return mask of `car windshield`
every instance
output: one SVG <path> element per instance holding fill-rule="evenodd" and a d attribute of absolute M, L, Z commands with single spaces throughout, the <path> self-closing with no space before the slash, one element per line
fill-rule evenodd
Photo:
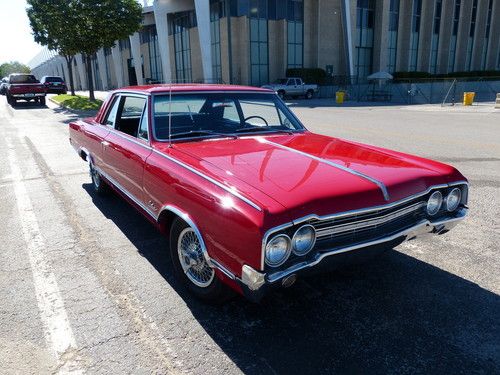
<path fill-rule="evenodd" d="M 14 75 L 10 77 L 10 82 L 13 83 L 23 84 L 26 83 L 38 83 L 37 79 L 32 75 Z"/>
<path fill-rule="evenodd" d="M 172 94 L 171 101 L 168 94 L 155 95 L 153 109 L 155 138 L 160 141 L 167 141 L 169 137 L 169 113 L 171 113 L 171 129 L 172 139 L 208 137 L 226 137 L 245 134 L 263 134 L 277 132 L 292 132 L 301 131 L 305 129 L 288 108 L 275 94 L 263 93 L 212 93 L 208 92 L 193 94 Z"/>
<path fill-rule="evenodd" d="M 45 80 L 45 82 L 63 82 L 62 78 L 60 77 L 46 77 Z"/>

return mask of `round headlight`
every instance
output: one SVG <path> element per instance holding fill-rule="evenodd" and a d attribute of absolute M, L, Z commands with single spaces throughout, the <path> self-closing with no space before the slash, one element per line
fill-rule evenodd
<path fill-rule="evenodd" d="M 441 207 L 443 200 L 442 193 L 438 191 L 434 191 L 436 192 L 432 193 L 427 203 L 427 213 L 431 216 L 437 214 Z"/>
<path fill-rule="evenodd" d="M 450 212 L 451 212 L 457 209 L 460 203 L 462 194 L 460 189 L 459 188 L 455 188 L 447 195 L 446 200 L 446 209 Z"/>
<path fill-rule="evenodd" d="M 286 235 L 282 234 L 277 236 L 270 240 L 266 246 L 265 255 L 265 260 L 268 265 L 274 267 L 280 266 L 282 264 L 287 260 L 290 254 L 291 250 L 291 242 L 290 238 Z"/>
<path fill-rule="evenodd" d="M 310 225 L 304 225 L 297 230 L 294 235 L 292 239 L 292 250 L 297 256 L 302 256 L 308 253 L 313 247 L 315 243 L 316 237 L 316 233 L 314 227 Z"/>

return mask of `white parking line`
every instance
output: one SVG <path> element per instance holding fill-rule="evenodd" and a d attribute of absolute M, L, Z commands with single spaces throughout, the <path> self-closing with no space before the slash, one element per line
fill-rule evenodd
<path fill-rule="evenodd" d="M 83 373 L 75 356 L 77 347 L 56 279 L 51 267 L 44 255 L 46 247 L 44 239 L 41 234 L 37 219 L 23 179 L 22 174 L 17 162 L 13 145 L 11 139 L 7 138 L 7 153 L 11 171 L 14 191 L 23 235 L 26 242 L 29 259 L 32 271 L 35 290 L 39 310 L 44 329 L 45 339 L 57 362 L 57 373 Z"/>

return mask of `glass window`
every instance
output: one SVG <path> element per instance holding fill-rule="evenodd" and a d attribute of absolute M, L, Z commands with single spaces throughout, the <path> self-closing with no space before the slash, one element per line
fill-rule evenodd
<path fill-rule="evenodd" d="M 455 0 L 454 7 L 453 19 L 452 24 L 452 33 L 450 41 L 450 48 L 448 62 L 448 72 L 453 72 L 455 67 L 455 59 L 457 43 L 457 38 L 460 15 L 461 0 Z"/>
<path fill-rule="evenodd" d="M 222 82 L 221 52 L 220 33 L 220 20 L 224 14 L 225 2 L 222 0 L 211 0 L 210 5 L 211 34 L 212 63 L 214 83 L 218 83 Z"/>
<path fill-rule="evenodd" d="M 118 111 L 120 101 L 118 96 L 117 95 L 114 99 L 110 109 L 106 117 L 105 124 L 106 125 L 113 127 L 115 126 L 116 118 Z"/>
<path fill-rule="evenodd" d="M 287 30 L 288 28 L 287 37 L 287 68 L 303 68 L 303 0 L 287 0 L 288 4 L 287 11 Z"/>
<path fill-rule="evenodd" d="M 355 52 L 354 58 L 355 62 L 355 75 L 362 80 L 372 73 L 373 51 L 374 35 L 373 31 L 374 23 L 374 0 L 357 0 L 356 17 Z"/>
<path fill-rule="evenodd" d="M 431 57 L 430 72 L 433 74 L 437 73 L 437 63 L 439 43 L 439 36 L 441 20 L 442 0 L 435 0 L 434 14 L 433 27 L 433 33 L 431 39 Z"/>
<path fill-rule="evenodd" d="M 486 69 L 486 61 L 488 52 L 488 48 L 491 25 L 492 9 L 493 4 L 493 0 L 489 0 L 488 10 L 487 14 L 486 29 L 483 43 L 483 47 L 481 61 L 481 69 L 484 70 Z"/>
<path fill-rule="evenodd" d="M 189 31 L 194 23 L 193 16 L 194 18 L 194 12 L 183 12 L 175 15 L 172 20 L 174 41 L 176 72 L 176 78 L 178 82 L 183 83 L 192 82 L 192 70 L 191 59 L 190 42 Z"/>
<path fill-rule="evenodd" d="M 251 85 L 260 86 L 269 82 L 268 73 L 269 68 L 268 55 L 268 22 L 266 18 L 264 18 L 268 15 L 259 8 L 268 2 L 264 0 L 252 0 L 251 14 L 249 22 L 250 24 L 250 57 L 251 67 L 250 71 L 251 75 Z M 258 7 L 255 9 L 252 7 L 254 6 Z"/>
<path fill-rule="evenodd" d="M 135 118 L 140 117 L 143 111 L 146 102 L 146 98 L 133 97 L 127 96 L 125 98 L 123 108 L 121 114 L 121 118 Z"/>
<path fill-rule="evenodd" d="M 413 0 L 412 9 L 411 27 L 410 44 L 410 52 L 409 71 L 416 71 L 418 64 L 418 56 L 419 44 L 420 28 L 421 16 L 422 0 Z"/>
<path fill-rule="evenodd" d="M 143 139 L 148 140 L 148 136 L 149 130 L 148 128 L 149 124 L 148 112 L 148 108 L 147 104 L 146 104 L 142 115 L 139 127 L 138 137 Z"/>
<path fill-rule="evenodd" d="M 465 66 L 467 71 L 470 71 L 472 66 L 472 55 L 474 47 L 474 39 L 476 24 L 477 10 L 478 0 L 473 0 L 472 13 L 470 26 L 469 31 L 469 36 L 468 40 L 466 58 L 466 62 Z"/>
<path fill-rule="evenodd" d="M 389 19 L 388 42 L 388 61 L 387 68 L 388 72 L 394 72 L 396 69 L 397 47 L 397 42 L 399 22 L 399 14 L 400 0 L 390 0 Z"/>

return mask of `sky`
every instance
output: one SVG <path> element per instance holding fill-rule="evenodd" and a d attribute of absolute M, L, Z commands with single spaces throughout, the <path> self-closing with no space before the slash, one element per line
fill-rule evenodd
<path fill-rule="evenodd" d="M 25 0 L 0 0 L 0 64 L 10 61 L 16 60 L 27 64 L 43 47 L 34 42 L 29 23 L 25 10 L 27 6 Z"/>

